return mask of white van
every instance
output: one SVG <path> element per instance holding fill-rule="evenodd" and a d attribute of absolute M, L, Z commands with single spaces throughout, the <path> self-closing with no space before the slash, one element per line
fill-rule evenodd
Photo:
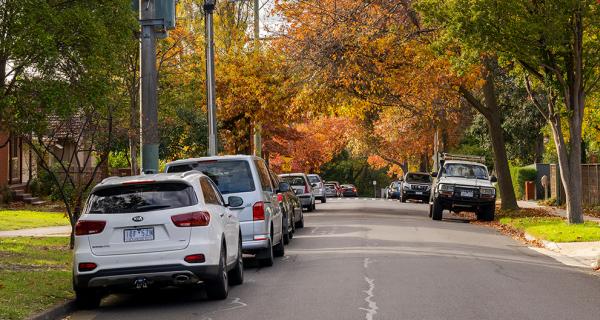
<path fill-rule="evenodd" d="M 184 172 L 194 170 L 202 172 L 212 179 L 224 197 L 235 196 L 242 198 L 244 205 L 229 208 L 238 213 L 242 235 L 242 248 L 245 253 L 255 254 L 261 265 L 270 267 L 273 263 L 273 256 L 284 256 L 283 227 L 283 217 L 277 196 L 279 186 L 272 185 L 268 170 L 265 161 L 259 157 L 244 155 L 236 155 L 234 156 L 219 156 L 188 159 L 175 161 L 167 164 L 165 170 L 168 173 Z"/>

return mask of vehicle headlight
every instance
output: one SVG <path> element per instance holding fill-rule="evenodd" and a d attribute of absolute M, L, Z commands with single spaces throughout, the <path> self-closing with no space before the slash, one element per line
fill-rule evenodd
<path fill-rule="evenodd" d="M 496 191 L 494 188 L 481 188 L 480 190 L 480 194 L 483 196 L 494 196 Z"/>
<path fill-rule="evenodd" d="M 439 186 L 439 190 L 440 192 L 444 192 L 453 193 L 454 191 L 454 185 L 444 184 L 440 184 Z"/>
<path fill-rule="evenodd" d="M 404 184 L 403 185 L 403 189 L 406 190 L 410 190 L 411 186 L 411 185 L 406 183 Z"/>

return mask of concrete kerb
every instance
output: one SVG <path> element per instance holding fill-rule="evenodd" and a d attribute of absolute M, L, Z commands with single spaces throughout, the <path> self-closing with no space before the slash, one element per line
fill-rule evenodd
<path fill-rule="evenodd" d="M 28 320 L 52 320 L 63 319 L 76 310 L 76 305 L 74 300 L 69 300 L 58 304 L 47 310 L 41 312 L 28 318 Z"/>
<path fill-rule="evenodd" d="M 539 243 L 543 246 L 544 250 L 539 250 L 535 248 L 532 249 L 549 256 L 564 264 L 568 265 L 597 270 L 600 266 L 600 242 L 580 242 L 558 243 L 539 239 L 525 232 L 524 236 L 526 240 Z"/>

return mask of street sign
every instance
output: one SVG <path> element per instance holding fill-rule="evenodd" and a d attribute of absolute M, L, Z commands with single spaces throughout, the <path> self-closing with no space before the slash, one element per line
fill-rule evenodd
<path fill-rule="evenodd" d="M 377 185 L 377 181 L 374 181 L 372 182 L 374 186 Z"/>
<path fill-rule="evenodd" d="M 153 19 L 164 21 L 162 23 L 164 30 L 171 30 L 175 29 L 176 25 L 176 6 L 177 0 L 155 0 L 155 14 Z M 132 10 L 139 13 L 140 4 L 140 0 L 132 0 L 131 3 Z"/>

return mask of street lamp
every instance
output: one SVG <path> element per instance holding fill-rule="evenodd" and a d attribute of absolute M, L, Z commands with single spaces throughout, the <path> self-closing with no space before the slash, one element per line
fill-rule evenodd
<path fill-rule="evenodd" d="M 206 88 L 207 102 L 208 124 L 208 156 L 215 156 L 217 153 L 217 125 L 216 112 L 215 89 L 214 51 L 214 43 L 213 14 L 217 0 L 205 0 L 203 7 L 205 15 L 206 50 Z"/>

